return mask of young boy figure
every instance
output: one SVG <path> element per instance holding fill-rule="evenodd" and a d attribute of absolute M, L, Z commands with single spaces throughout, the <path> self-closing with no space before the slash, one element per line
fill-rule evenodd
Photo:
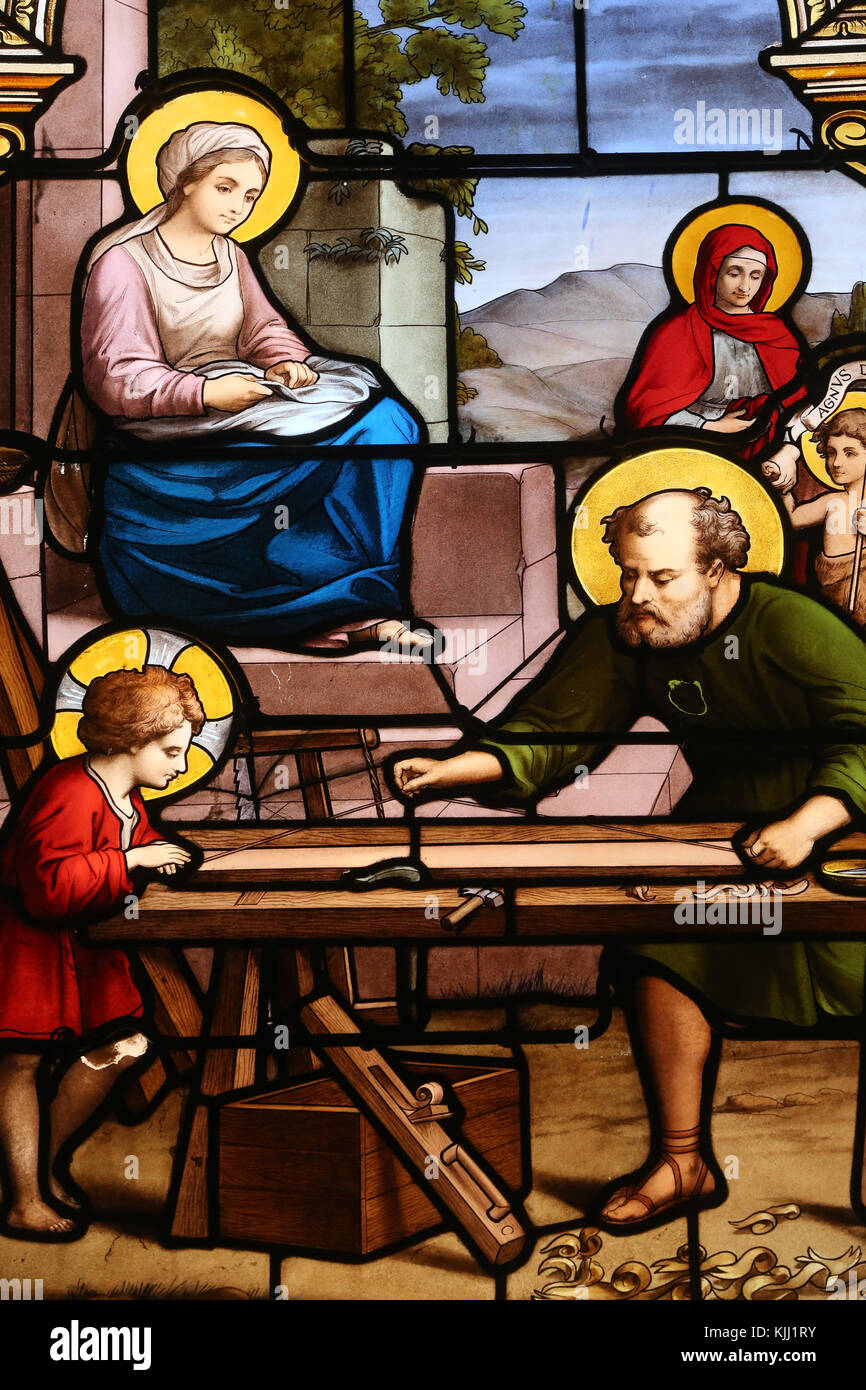
<path fill-rule="evenodd" d="M 857 532 L 866 533 L 866 511 L 864 507 L 864 479 L 866 475 L 866 409 L 852 408 L 838 412 L 822 424 L 811 437 L 824 461 L 831 480 L 845 490 L 823 492 L 809 501 L 797 504 L 791 491 L 785 492 L 783 499 L 794 529 L 823 525 L 823 548 L 815 560 L 815 574 L 825 596 L 836 605 L 851 612 L 858 624 L 866 626 L 866 586 L 858 573 L 853 586 L 854 605 L 850 604 Z M 866 547 L 861 545 L 858 569 L 862 572 Z"/>
<path fill-rule="evenodd" d="M 76 935 L 76 925 L 117 912 L 143 870 L 172 875 L 191 858 L 185 847 L 165 841 L 149 824 L 139 788 L 164 789 L 185 770 L 190 739 L 204 724 L 204 714 L 191 679 L 152 665 L 141 671 L 117 670 L 92 681 L 85 696 L 78 734 L 88 753 L 57 764 L 40 777 L 28 795 L 0 855 L 0 1135 L 5 1234 L 67 1240 L 80 1229 L 80 1213 L 56 1170 L 59 1153 L 67 1162 L 74 1144 L 94 1127 L 113 1085 L 145 1054 L 149 1044 L 139 1027 L 144 1004 L 131 976 L 125 951 L 91 947 Z M 54 1050 L 58 1042 L 74 1044 L 48 1083 L 54 1094 L 49 1103 L 39 1066 L 45 1052 Z"/>

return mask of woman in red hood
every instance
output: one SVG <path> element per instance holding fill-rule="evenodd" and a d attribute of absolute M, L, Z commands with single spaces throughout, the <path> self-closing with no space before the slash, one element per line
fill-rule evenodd
<path fill-rule="evenodd" d="M 751 429 L 761 415 L 761 431 L 736 447 L 740 457 L 751 457 L 764 447 L 778 420 L 780 401 L 765 411 L 768 396 L 786 386 L 795 375 L 802 345 L 779 316 L 764 310 L 778 274 L 773 244 L 752 226 L 728 223 L 708 233 L 699 248 L 694 277 L 695 302 L 651 330 L 633 382 L 625 394 L 624 419 L 630 427 L 686 426 L 715 435 L 734 436 Z M 804 391 L 792 387 L 785 404 L 799 398 Z"/>

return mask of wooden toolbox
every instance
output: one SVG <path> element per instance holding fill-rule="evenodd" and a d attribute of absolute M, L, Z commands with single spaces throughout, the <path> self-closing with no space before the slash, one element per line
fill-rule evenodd
<path fill-rule="evenodd" d="M 424 1192 L 424 1179 L 408 1170 L 335 1081 L 321 1076 L 280 1090 L 226 1103 L 218 1110 L 218 1152 L 219 1234 L 224 1237 L 277 1246 L 295 1246 L 349 1255 L 364 1255 L 437 1226 L 443 1218 Z M 410 1090 L 431 1079 L 442 1082 L 465 1141 L 481 1157 L 504 1186 L 516 1190 L 521 1185 L 520 1102 L 518 1073 L 514 1067 L 478 1058 L 470 1062 L 441 1057 L 410 1061 L 398 1054 L 394 1059 Z"/>

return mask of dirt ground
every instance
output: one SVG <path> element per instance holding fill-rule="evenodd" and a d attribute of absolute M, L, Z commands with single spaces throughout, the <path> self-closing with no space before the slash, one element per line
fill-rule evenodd
<path fill-rule="evenodd" d="M 713 1119 L 715 1151 L 730 1180 L 727 1203 L 700 1216 L 705 1298 L 750 1298 L 768 1286 L 793 1285 L 799 1299 L 825 1299 L 830 1277 L 863 1278 L 860 1250 L 863 1234 L 848 1201 L 859 1051 L 853 1042 L 775 1042 L 738 1040 L 724 1046 Z M 99 1212 L 84 1237 L 72 1244 L 36 1246 L 0 1238 L 0 1278 L 42 1279 L 44 1298 L 121 1295 L 140 1297 L 362 1300 L 493 1300 L 498 1289 L 456 1236 L 444 1232 L 361 1264 L 293 1256 L 271 1266 L 267 1253 L 239 1248 L 165 1249 L 159 1239 L 183 1095 L 175 1092 L 147 1122 L 133 1129 L 109 1121 L 77 1152 L 74 1173 Z M 590 1233 L 581 1215 L 590 1193 L 609 1179 L 636 1167 L 644 1156 L 647 1132 L 640 1092 L 622 1017 L 616 1012 L 609 1031 L 584 1049 L 549 1043 L 526 1045 L 531 1123 L 532 1186 L 524 1207 L 533 1228 L 526 1260 L 503 1281 L 499 1293 L 508 1298 L 666 1298 L 682 1296 L 688 1281 L 687 1263 L 676 1254 L 688 1239 L 683 1218 L 643 1235 Z M 530 1027 L 572 1027 L 591 1015 L 572 1006 L 524 1005 L 523 1020 Z M 438 1029 L 496 1026 L 496 1013 L 467 1009 L 433 1014 L 431 1043 Z M 471 1054 L 472 1046 L 436 1049 Z M 498 1050 L 487 1045 L 474 1051 L 493 1056 Z"/>

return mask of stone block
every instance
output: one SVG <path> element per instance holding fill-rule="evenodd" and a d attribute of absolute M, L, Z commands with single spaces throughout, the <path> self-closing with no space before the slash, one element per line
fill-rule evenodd
<path fill-rule="evenodd" d="M 146 11 L 123 0 L 103 0 L 103 41 L 104 53 L 109 56 L 105 64 L 103 79 L 103 139 L 106 148 L 112 140 L 118 120 L 135 92 L 136 77 L 148 64 L 148 19 Z"/>
<path fill-rule="evenodd" d="M 304 249 L 310 238 L 306 231 L 292 227 L 282 230 L 260 250 L 258 257 L 259 268 L 287 314 L 299 324 L 306 326 L 308 322 L 308 264 Z"/>
<path fill-rule="evenodd" d="M 372 180 L 365 186 L 362 180 L 347 181 L 344 186 L 349 196 L 339 201 L 329 195 L 338 180 L 329 173 L 322 177 L 311 177 L 292 220 L 292 225 L 305 228 L 326 227 L 333 233 L 380 225 L 380 197 L 378 180 Z"/>
<path fill-rule="evenodd" d="M 411 234 L 433 238 L 443 245 L 446 237 L 446 208 L 434 198 L 412 195 L 408 189 L 404 192 L 396 182 L 383 179 L 380 183 L 380 208 L 381 224 L 403 235 Z"/>
<path fill-rule="evenodd" d="M 445 329 L 437 326 L 382 326 L 381 331 L 381 365 L 402 392 L 414 403 L 426 419 L 439 420 L 446 412 L 448 374 Z M 439 393 L 433 398 L 427 394 L 435 383 Z"/>
<path fill-rule="evenodd" d="M 74 182 L 57 180 L 34 181 L 34 220 L 32 244 L 32 287 L 34 295 L 69 294 L 80 255 L 86 242 L 102 225 L 101 183 L 96 180 L 78 180 Z M 36 366 L 41 369 L 42 361 L 40 355 L 35 355 Z"/>
<path fill-rule="evenodd" d="M 374 326 L 379 323 L 381 314 L 380 285 L 380 264 L 361 261 L 347 261 L 336 263 L 330 259 L 310 260 L 309 279 L 310 326 L 313 330 L 319 325 L 333 325 Z M 333 245 L 335 239 L 333 230 L 311 230 L 310 241 Z M 355 242 L 359 239 L 361 229 L 356 226 L 345 233 Z"/>
<path fill-rule="evenodd" d="M 309 328 L 309 333 L 325 354 L 332 354 L 368 358 L 375 362 L 379 362 L 381 349 L 379 329 L 375 327 L 366 327 L 317 324 Z"/>
<path fill-rule="evenodd" d="M 411 593 L 416 612 L 469 617 L 491 614 L 520 614 L 522 602 L 520 579 L 521 544 L 519 479 L 494 469 L 433 468 L 426 471 L 412 532 L 413 566 Z"/>
<path fill-rule="evenodd" d="M 444 330 L 448 287 L 447 267 L 441 258 L 443 243 L 427 237 L 408 234 L 404 236 L 407 250 L 397 263 L 388 265 L 381 261 L 381 321 L 383 325 L 396 326 L 434 325 Z"/>
<path fill-rule="evenodd" d="M 41 509 L 37 506 L 33 487 L 24 487 L 13 493 L 0 496 L 0 563 L 7 577 L 12 580 L 38 575 L 40 570 Z"/>

